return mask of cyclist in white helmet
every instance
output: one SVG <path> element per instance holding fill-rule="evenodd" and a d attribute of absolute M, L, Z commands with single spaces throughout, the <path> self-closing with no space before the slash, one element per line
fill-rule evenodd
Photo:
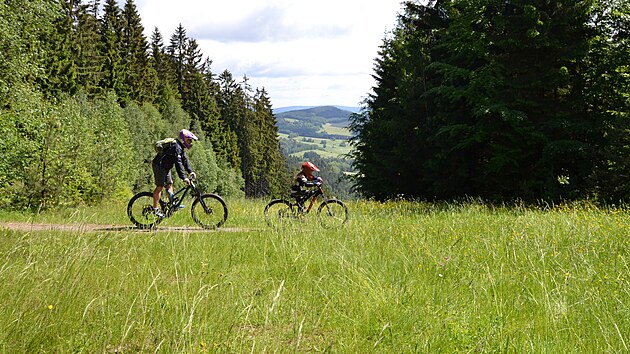
<path fill-rule="evenodd" d="M 163 152 L 156 155 L 152 162 L 152 167 L 154 175 L 156 187 L 153 193 L 153 206 L 155 213 L 158 217 L 164 217 L 164 215 L 158 207 L 158 204 L 161 197 L 162 190 L 166 187 L 168 193 L 172 196 L 173 192 L 172 186 L 173 182 L 171 170 L 174 165 L 178 175 L 186 184 L 190 184 L 190 179 L 194 179 L 196 176 L 191 167 L 185 153 L 185 149 L 191 149 L 193 141 L 198 140 L 197 136 L 187 129 L 182 129 L 179 133 L 179 140 L 165 148 Z"/>

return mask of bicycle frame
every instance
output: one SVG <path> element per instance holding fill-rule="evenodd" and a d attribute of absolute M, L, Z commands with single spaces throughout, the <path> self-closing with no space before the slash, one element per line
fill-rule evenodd
<path fill-rule="evenodd" d="M 137 193 L 132 197 L 127 205 L 127 214 L 133 224 L 142 229 L 151 228 L 155 227 L 165 218 L 171 217 L 174 213 L 182 208 L 182 202 L 189 194 L 192 198 L 192 203 L 189 209 L 193 219 L 197 224 L 206 229 L 214 229 L 220 227 L 227 220 L 228 210 L 226 203 L 220 196 L 212 193 L 204 193 L 203 195 L 192 180 L 189 184 L 181 188 L 172 194 L 162 195 L 159 201 L 159 205 L 163 215 L 158 215 L 153 208 L 154 199 L 154 192 L 145 191 Z"/>
<path fill-rule="evenodd" d="M 171 216 L 174 211 L 179 210 L 179 207 L 184 199 L 190 190 L 190 195 L 194 198 L 200 194 L 193 181 L 191 180 L 189 184 L 181 188 L 177 191 L 168 197 L 169 201 L 163 205 L 164 212 L 167 216 Z M 208 208 L 202 198 L 198 199 L 206 212 L 208 211 Z"/>
<path fill-rule="evenodd" d="M 325 197 L 324 192 L 321 186 L 319 186 L 317 190 L 315 190 L 313 195 L 309 197 L 310 201 L 309 206 L 308 204 L 308 208 L 303 212 L 308 214 L 311 210 L 315 203 L 317 199 L 317 197 L 321 195 L 324 200 L 325 200 Z"/>

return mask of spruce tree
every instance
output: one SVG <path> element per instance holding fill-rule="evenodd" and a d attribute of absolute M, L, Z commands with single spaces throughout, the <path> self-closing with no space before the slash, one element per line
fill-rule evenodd
<path fill-rule="evenodd" d="M 433 193 L 430 184 L 420 171 L 424 171 L 423 166 L 435 153 L 435 149 L 428 144 L 427 139 L 435 130 L 435 126 L 429 122 L 429 113 L 433 108 L 432 103 L 426 100 L 423 96 L 433 78 L 427 72 L 427 67 L 430 61 L 430 50 L 437 37 L 436 33 L 447 24 L 446 13 L 435 8 L 407 2 L 404 14 L 399 17 L 397 29 L 384 40 L 375 63 L 375 87 L 364 103 L 364 109 L 360 114 L 354 115 L 350 127 L 355 136 L 350 140 L 354 147 L 354 166 L 360 173 L 355 181 L 357 189 L 366 196 L 385 199 L 402 195 L 409 196 L 427 196 Z"/>
<path fill-rule="evenodd" d="M 183 55 L 184 55 L 182 69 L 182 80 L 180 84 L 180 93 L 182 100 L 182 107 L 190 114 L 192 119 L 199 122 L 206 114 L 203 110 L 204 103 L 210 101 L 209 91 L 203 78 L 203 68 L 201 67 L 202 55 L 196 40 L 189 38 L 186 42 Z"/>
<path fill-rule="evenodd" d="M 129 95 L 130 99 L 138 102 L 151 102 L 155 99 L 156 85 L 157 87 L 156 74 L 149 65 L 148 50 L 148 45 L 137 9 L 133 0 L 127 0 L 122 13 L 123 23 L 123 36 L 122 40 L 123 52 L 123 61 L 125 68 L 125 85 L 129 91 Z"/>
<path fill-rule="evenodd" d="M 101 20 L 100 32 L 102 47 L 102 56 L 104 57 L 103 74 L 101 87 L 106 90 L 113 90 L 122 102 L 129 100 L 129 91 L 126 86 L 125 79 L 125 71 L 123 59 L 123 31 L 124 25 L 120 8 L 115 0 L 106 0 L 104 7 L 104 14 Z"/>
<path fill-rule="evenodd" d="M 630 0 L 603 0 L 596 6 L 591 26 L 597 30 L 598 35 L 588 56 L 583 64 L 582 69 L 585 73 L 583 88 L 589 110 L 604 122 L 603 127 L 598 133 L 610 142 L 602 145 L 598 152 L 598 159 L 592 179 L 594 195 L 613 203 L 630 200 L 630 102 L 628 98 L 630 94 Z"/>
<path fill-rule="evenodd" d="M 90 3 L 80 6 L 77 12 L 76 21 L 77 45 L 79 49 L 77 60 L 77 79 L 82 91 L 93 97 L 102 95 L 102 89 L 100 86 L 102 79 L 104 59 L 102 55 L 101 45 L 99 33 L 100 25 L 98 18 L 98 11 L 100 4 L 100 0 L 92 0 Z"/>
<path fill-rule="evenodd" d="M 262 159 L 257 163 L 261 166 L 257 174 L 259 177 L 253 187 L 253 196 L 259 197 L 271 195 L 276 196 L 282 195 L 289 187 L 290 178 L 287 172 L 287 168 L 286 161 L 279 142 L 277 122 L 272 109 L 271 100 L 266 90 L 264 88 L 257 89 L 254 98 L 254 113 L 256 117 L 256 121 L 259 125 L 260 148 L 259 155 Z"/>
<path fill-rule="evenodd" d="M 155 102 L 160 111 L 164 111 L 169 100 L 174 97 L 179 97 L 179 93 L 175 90 L 175 75 L 170 60 L 163 42 L 163 38 L 157 27 L 155 28 L 152 34 L 151 39 L 150 51 L 151 53 L 149 62 L 156 75 L 157 83 Z"/>
<path fill-rule="evenodd" d="M 616 75 L 617 94 L 599 79 L 606 72 L 614 72 L 625 66 L 603 64 L 615 59 L 612 51 L 603 49 L 595 61 L 594 44 L 600 38 L 606 38 L 602 43 L 612 43 L 609 36 L 598 33 L 592 3 L 571 0 L 548 2 L 481 0 L 459 0 L 455 1 L 437 1 L 428 6 L 407 2 L 396 29 L 384 42 L 376 62 L 375 77 L 378 83 L 366 101 L 364 113 L 354 118 L 353 124 L 356 165 L 361 172 L 357 182 L 364 194 L 382 199 L 400 195 L 409 197 L 447 199 L 471 195 L 496 200 L 520 198 L 531 200 L 539 198 L 553 199 L 584 197 L 592 186 L 593 174 L 597 167 L 605 164 L 600 155 L 603 147 L 612 145 L 610 127 L 613 120 L 610 113 L 624 104 L 621 99 L 601 105 L 596 97 L 620 97 L 627 93 L 627 81 Z M 611 25 L 609 34 L 618 33 L 624 26 Z"/>
<path fill-rule="evenodd" d="M 40 85 L 46 95 L 51 96 L 58 97 L 63 93 L 75 94 L 79 89 L 77 59 L 79 55 L 77 39 L 74 26 L 77 19 L 77 13 L 80 7 L 80 1 L 74 0 L 66 0 L 60 3 L 62 15 L 53 22 L 53 27 L 47 35 L 43 37 L 46 44 L 46 51 L 47 55 L 43 57 L 46 64 L 46 77 L 42 81 Z"/>
<path fill-rule="evenodd" d="M 175 86 L 180 94 L 183 90 L 184 80 L 185 65 L 186 47 L 188 40 L 185 28 L 180 23 L 172 35 L 168 46 L 167 51 L 174 74 L 174 80 Z"/>
<path fill-rule="evenodd" d="M 240 85 L 233 79 L 232 75 L 228 70 L 224 70 L 218 77 L 218 82 L 220 89 L 217 99 L 217 104 L 220 112 L 221 120 L 225 125 L 224 133 L 221 139 L 220 145 L 225 147 L 221 157 L 226 159 L 229 165 L 235 168 L 240 168 L 241 164 L 240 149 L 239 147 L 241 143 L 240 138 L 241 129 L 246 109 L 246 97 Z"/>

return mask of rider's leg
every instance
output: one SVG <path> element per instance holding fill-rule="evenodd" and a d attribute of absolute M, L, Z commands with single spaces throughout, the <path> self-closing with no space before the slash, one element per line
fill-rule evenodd
<path fill-rule="evenodd" d="M 158 210 L 159 201 L 161 197 L 162 190 L 166 187 L 168 192 L 169 190 L 172 194 L 172 184 L 173 182 L 170 170 L 165 170 L 160 166 L 154 163 L 152 166 L 156 186 L 153 193 L 153 208 Z"/>
<path fill-rule="evenodd" d="M 156 209 L 158 208 L 158 203 L 161 197 L 162 189 L 163 191 L 164 186 L 158 186 L 160 185 L 156 186 L 153 192 L 153 208 Z"/>
<path fill-rule="evenodd" d="M 167 191 L 169 196 L 169 200 L 172 201 L 173 199 L 173 184 L 171 183 L 166 185 L 165 186 L 165 187 Z"/>

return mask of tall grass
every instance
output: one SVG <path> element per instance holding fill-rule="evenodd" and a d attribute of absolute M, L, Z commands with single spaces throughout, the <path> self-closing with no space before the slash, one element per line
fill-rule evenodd
<path fill-rule="evenodd" d="M 344 228 L 326 231 L 316 224 L 314 215 L 284 230 L 267 229 L 261 214 L 265 201 L 229 200 L 230 215 L 224 231 L 172 230 L 169 226 L 194 224 L 186 210 L 165 222 L 157 233 L 114 228 L 94 231 L 13 231 L 0 228 L 0 352 L 322 352 L 453 352 L 621 353 L 630 351 L 629 210 L 622 208 L 601 209 L 588 204 L 565 205 L 542 210 L 519 207 L 497 208 L 474 202 L 439 205 L 403 202 L 378 203 L 362 201 L 348 203 L 352 218 Z M 11 215 L 14 219 L 51 222 L 100 223 L 104 225 L 127 223 L 123 205 L 35 216 Z"/>

